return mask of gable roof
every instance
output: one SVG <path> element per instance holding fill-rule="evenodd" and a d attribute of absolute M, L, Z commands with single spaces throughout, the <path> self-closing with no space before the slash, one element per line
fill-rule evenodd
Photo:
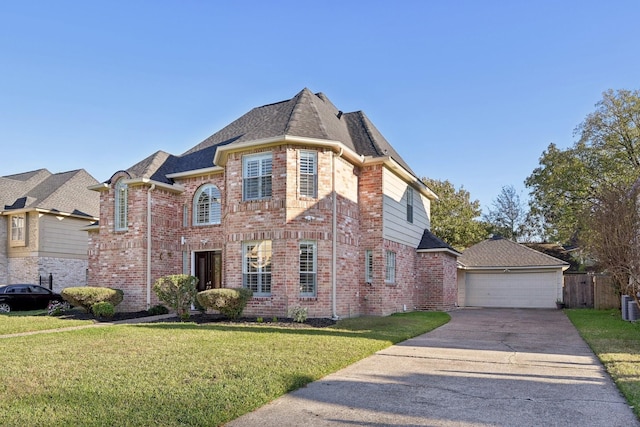
<path fill-rule="evenodd" d="M 456 256 L 462 255 L 456 250 L 448 244 L 441 239 L 436 236 L 427 229 L 425 229 L 422 237 L 417 249 L 419 253 L 420 252 L 449 252 Z"/>
<path fill-rule="evenodd" d="M 196 145 L 179 156 L 175 156 L 161 151 L 157 152 L 126 170 L 132 178 L 145 178 L 164 183 L 172 184 L 172 180 L 168 175 L 214 167 L 214 159 L 218 148 L 285 136 L 333 141 L 338 141 L 349 149 L 362 156 L 379 157 L 390 157 L 412 175 L 416 176 L 408 165 L 375 127 L 362 111 L 344 113 L 336 108 L 323 93 L 313 94 L 309 89 L 305 88 L 291 99 L 255 108 Z"/>
<path fill-rule="evenodd" d="M 36 209 L 97 218 L 99 212 L 99 195 L 87 188 L 99 182 L 83 169 L 53 174 L 44 168 L 34 171 L 0 177 L 0 210 L 5 211 L 31 209 Z"/>
<path fill-rule="evenodd" d="M 560 267 L 567 268 L 569 264 L 561 260 L 537 251 L 515 242 L 499 237 L 495 237 L 481 242 L 466 249 L 458 259 L 458 263 L 464 268 L 515 268 L 538 267 Z"/>

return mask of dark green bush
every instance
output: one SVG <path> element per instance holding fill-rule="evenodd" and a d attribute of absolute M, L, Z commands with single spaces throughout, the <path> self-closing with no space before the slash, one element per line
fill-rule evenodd
<path fill-rule="evenodd" d="M 152 307 L 147 310 L 148 314 L 151 315 L 160 315 L 167 314 L 169 313 L 169 309 L 163 305 L 159 304 L 157 305 Z"/>
<path fill-rule="evenodd" d="M 189 318 L 190 314 L 190 308 L 195 298 L 197 292 L 196 285 L 198 281 L 198 277 L 182 274 L 177 275 L 170 275 L 162 277 L 156 280 L 153 286 L 153 290 L 157 294 L 158 298 L 174 310 L 180 319 L 185 320 Z"/>
<path fill-rule="evenodd" d="M 202 306 L 208 308 L 213 309 L 232 319 L 240 318 L 247 303 L 252 296 L 252 291 L 246 288 L 220 288 L 203 291 L 197 294 L 197 299 Z"/>
<path fill-rule="evenodd" d="M 111 304 L 115 307 L 122 302 L 124 294 L 122 290 L 103 287 L 93 287 L 87 286 L 85 287 L 74 287 L 66 288 L 61 291 L 61 295 L 63 299 L 73 306 L 82 307 L 87 313 L 91 313 L 92 306 L 97 303 L 103 302 L 107 302 Z"/>
<path fill-rule="evenodd" d="M 99 302 L 93 305 L 91 309 L 95 317 L 98 318 L 111 319 L 115 313 L 115 309 L 113 305 L 109 302 Z"/>

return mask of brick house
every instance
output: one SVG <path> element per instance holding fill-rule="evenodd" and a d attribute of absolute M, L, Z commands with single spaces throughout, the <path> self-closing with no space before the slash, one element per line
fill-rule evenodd
<path fill-rule="evenodd" d="M 0 284 L 23 283 L 38 283 L 41 277 L 46 279 L 47 286 L 50 274 L 53 280 L 53 290 L 58 291 L 65 287 L 80 286 L 86 285 L 88 264 L 87 251 L 87 232 L 84 228 L 98 220 L 99 204 L 99 195 L 87 188 L 99 182 L 83 169 L 53 174 L 44 168 L 33 171 L 0 177 L 0 262 Z"/>
<path fill-rule="evenodd" d="M 90 285 L 117 287 L 126 293 L 121 310 L 143 310 L 158 302 L 151 288 L 156 278 L 169 274 L 189 273 L 199 277 L 198 289 L 248 286 L 255 293 L 244 313 L 265 316 L 286 316 L 289 308 L 296 306 L 308 307 L 310 317 L 346 317 L 362 315 L 385 315 L 403 310 L 452 308 L 457 300 L 456 251 L 430 233 L 430 204 L 437 196 L 427 188 L 362 112 L 342 113 L 322 94 L 304 89 L 289 100 L 255 108 L 178 157 L 159 151 L 127 169 L 116 172 L 108 181 L 90 188 L 100 192 L 100 222 L 90 231 L 89 278 Z"/>

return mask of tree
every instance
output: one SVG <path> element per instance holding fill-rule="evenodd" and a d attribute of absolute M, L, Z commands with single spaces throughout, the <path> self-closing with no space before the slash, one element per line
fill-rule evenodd
<path fill-rule="evenodd" d="M 427 178 L 423 178 L 423 182 L 439 196 L 438 200 L 431 205 L 431 231 L 456 249 L 460 251 L 486 238 L 488 234 L 487 225 L 479 220 L 481 213 L 480 202 L 477 200 L 471 201 L 469 192 L 462 187 L 456 190 L 455 186 L 448 180 L 442 181 Z"/>
<path fill-rule="evenodd" d="M 518 241 L 520 237 L 525 234 L 525 227 L 526 213 L 515 188 L 510 185 L 502 188 L 501 192 L 493 202 L 492 207 L 484 217 L 484 220 L 489 223 L 494 234 L 498 234 L 513 241 Z"/>
<path fill-rule="evenodd" d="M 588 115 L 585 119 L 575 130 L 578 140 L 573 146 L 565 150 L 560 150 L 552 143 L 542 155 L 539 167 L 535 169 L 525 182 L 530 189 L 530 208 L 532 215 L 542 218 L 542 224 L 546 237 L 551 240 L 563 242 L 575 241 L 580 232 L 588 232 L 588 225 L 584 222 L 594 201 L 594 195 L 605 186 L 613 186 L 630 185 L 640 174 L 640 92 L 625 90 L 609 90 L 603 93 L 603 98 L 596 105 L 596 110 Z"/>
<path fill-rule="evenodd" d="M 589 215 L 585 220 L 591 231 L 583 243 L 597 261 L 600 267 L 610 274 L 621 293 L 631 295 L 638 301 L 637 293 L 640 280 L 640 206 L 638 199 L 640 195 L 640 180 L 634 186 L 605 186 L 596 195 Z"/>

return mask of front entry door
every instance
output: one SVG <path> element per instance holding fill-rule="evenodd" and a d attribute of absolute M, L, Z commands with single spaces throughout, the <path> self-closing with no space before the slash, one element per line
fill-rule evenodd
<path fill-rule="evenodd" d="M 221 269 L 222 271 L 221 260 L 222 256 L 220 251 L 209 251 L 205 252 L 195 252 L 195 275 L 199 280 L 197 285 L 197 289 L 199 292 L 210 289 L 221 287 Z"/>

